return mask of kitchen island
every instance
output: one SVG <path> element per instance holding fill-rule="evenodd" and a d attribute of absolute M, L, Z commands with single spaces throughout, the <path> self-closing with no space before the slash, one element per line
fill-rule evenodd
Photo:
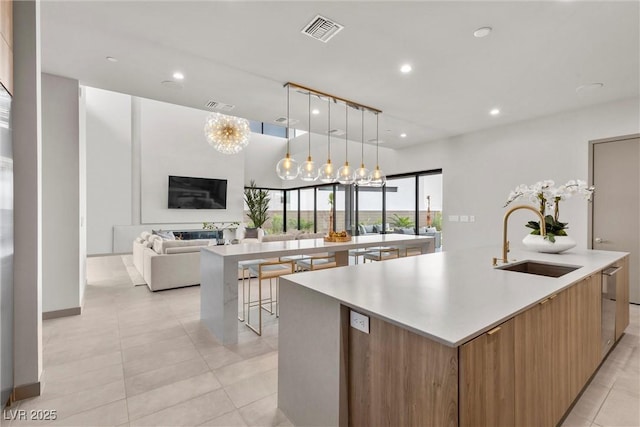
<path fill-rule="evenodd" d="M 613 265 L 622 267 L 617 284 L 616 339 L 620 337 L 628 323 L 628 259 L 626 253 L 602 251 L 573 251 L 558 255 L 511 251 L 511 258 L 572 266 L 574 270 L 556 278 L 498 269 L 491 266 L 491 258 L 500 252 L 499 247 L 446 252 L 282 277 L 280 286 L 279 355 L 279 406 L 295 425 L 556 425 L 603 359 L 600 339 L 602 270 Z M 368 322 L 369 334 L 349 327 L 351 312 L 362 313 Z"/>
<path fill-rule="evenodd" d="M 350 242 L 326 242 L 322 239 L 310 239 L 202 247 L 200 255 L 201 283 L 201 319 L 213 334 L 217 338 L 224 344 L 233 344 L 237 342 L 238 330 L 238 261 L 265 259 L 296 255 L 311 255 L 326 252 L 335 254 L 336 265 L 348 266 L 348 251 L 355 249 L 369 248 L 377 246 L 389 246 L 418 249 L 423 254 L 435 252 L 435 238 L 430 236 L 420 236 L 396 234 L 354 236 Z"/>

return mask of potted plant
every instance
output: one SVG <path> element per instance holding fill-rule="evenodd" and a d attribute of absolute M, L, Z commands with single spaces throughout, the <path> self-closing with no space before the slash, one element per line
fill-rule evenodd
<path fill-rule="evenodd" d="M 250 186 L 244 189 L 244 200 L 249 211 L 247 215 L 251 221 L 252 227 L 261 228 L 269 218 L 268 211 L 270 199 L 268 190 L 257 188 L 255 181 L 251 179 Z"/>
<path fill-rule="evenodd" d="M 546 235 L 542 240 L 540 236 L 540 229 L 541 225 L 539 221 L 529 221 L 525 226 L 533 230 L 523 241 L 526 246 L 543 252 L 560 252 L 575 246 L 575 241 L 567 236 L 568 223 L 559 221 L 560 209 L 559 211 L 560 201 L 568 199 L 576 194 L 590 201 L 594 191 L 594 186 L 588 186 L 586 182 L 581 180 L 570 180 L 566 184 L 556 187 L 553 180 L 544 180 L 529 186 L 521 185 L 511 192 L 506 203 L 505 207 L 516 200 L 524 198 L 537 205 L 539 211 L 544 218 Z M 554 215 L 546 214 L 547 209 L 552 210 Z"/>

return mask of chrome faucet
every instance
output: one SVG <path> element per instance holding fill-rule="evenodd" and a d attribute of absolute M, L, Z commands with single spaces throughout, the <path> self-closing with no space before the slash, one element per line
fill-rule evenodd
<path fill-rule="evenodd" d="M 546 236 L 546 228 L 544 216 L 536 209 L 534 207 L 526 205 L 517 205 L 509 209 L 505 214 L 503 220 L 503 238 L 502 257 L 501 261 L 504 263 L 508 263 L 507 255 L 509 251 L 509 242 L 507 239 L 508 234 L 507 233 L 508 219 L 511 214 L 517 210 L 521 209 L 525 209 L 529 210 L 533 212 L 539 217 L 540 221 L 540 236 Z M 498 259 L 493 257 L 493 265 L 496 266 Z"/>

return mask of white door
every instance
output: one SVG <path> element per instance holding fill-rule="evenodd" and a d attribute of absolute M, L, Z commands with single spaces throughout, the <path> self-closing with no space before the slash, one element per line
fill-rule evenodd
<path fill-rule="evenodd" d="M 629 138 L 611 141 L 597 142 L 593 144 L 593 157 L 592 174 L 595 187 L 592 222 L 592 249 L 630 252 L 630 302 L 640 304 L 640 279 L 639 275 L 640 253 L 640 138 L 635 136 Z"/>

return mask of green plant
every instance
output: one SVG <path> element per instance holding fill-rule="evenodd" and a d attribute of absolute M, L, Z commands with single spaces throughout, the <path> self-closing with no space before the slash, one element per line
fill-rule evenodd
<path fill-rule="evenodd" d="M 245 188 L 244 193 L 244 199 L 249 211 L 248 216 L 252 223 L 253 227 L 260 228 L 269 218 L 267 211 L 269 206 L 270 198 L 267 190 L 257 188 L 255 181 L 251 179 L 250 186 Z"/>
<path fill-rule="evenodd" d="M 568 228 L 567 225 L 569 223 L 564 223 L 557 221 L 554 217 L 550 215 L 545 215 L 545 227 L 546 235 L 549 241 L 555 242 L 555 236 L 567 236 L 567 234 L 564 230 Z M 540 225 L 538 221 L 529 221 L 525 226 L 528 228 L 535 230 L 529 233 L 535 235 L 540 235 Z"/>
<path fill-rule="evenodd" d="M 269 230 L 270 235 L 271 234 L 277 234 L 282 232 L 283 230 L 283 219 L 282 215 L 278 214 L 274 214 L 271 219 L 271 226 Z"/>
<path fill-rule="evenodd" d="M 432 225 L 432 226 L 436 228 L 437 231 L 441 231 L 442 227 L 442 212 L 438 211 L 437 211 L 433 214 Z"/>
<path fill-rule="evenodd" d="M 203 230 L 217 230 L 234 229 L 238 227 L 239 226 L 239 222 L 218 222 L 220 223 L 212 222 L 203 222 Z"/>
<path fill-rule="evenodd" d="M 300 230 L 309 231 L 313 230 L 314 226 L 314 222 L 311 220 L 306 220 L 301 218 L 300 221 Z"/>
<path fill-rule="evenodd" d="M 399 228 L 410 228 L 414 226 L 414 222 L 412 221 L 410 217 L 402 217 L 397 214 L 394 214 L 393 217 L 392 221 L 392 225 Z"/>

